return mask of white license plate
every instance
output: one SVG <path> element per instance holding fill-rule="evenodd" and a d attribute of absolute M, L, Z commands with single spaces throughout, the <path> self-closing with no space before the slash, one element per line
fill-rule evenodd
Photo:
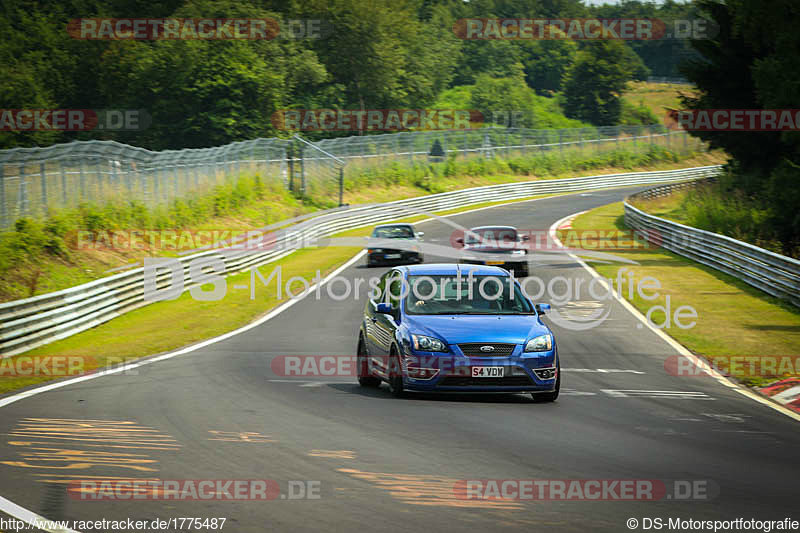
<path fill-rule="evenodd" d="M 385 257 L 387 259 L 399 259 L 403 256 L 400 254 L 386 254 Z"/>
<path fill-rule="evenodd" d="M 504 367 L 493 366 L 485 367 L 479 366 L 471 367 L 472 377 L 483 378 L 504 377 Z"/>

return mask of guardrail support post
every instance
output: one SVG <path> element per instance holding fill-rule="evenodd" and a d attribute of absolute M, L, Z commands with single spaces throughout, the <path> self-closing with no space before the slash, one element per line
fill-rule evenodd
<path fill-rule="evenodd" d="M 68 198 L 67 187 L 66 172 L 64 166 L 64 161 L 59 159 L 58 164 L 59 166 L 61 179 L 62 197 L 63 206 L 68 208 Z"/>

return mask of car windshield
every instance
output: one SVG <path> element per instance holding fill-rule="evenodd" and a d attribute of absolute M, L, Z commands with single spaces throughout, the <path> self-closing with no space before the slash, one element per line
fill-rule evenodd
<path fill-rule="evenodd" d="M 438 315 L 459 314 L 482 315 L 517 314 L 532 314 L 533 310 L 528 299 L 524 295 L 517 284 L 512 282 L 509 276 L 490 276 L 486 275 L 469 277 L 439 276 L 424 276 L 414 275 L 408 277 L 408 286 L 405 300 L 407 313 L 413 315 Z"/>
<path fill-rule="evenodd" d="M 500 246 L 504 244 L 508 244 L 517 242 L 517 233 L 515 229 L 511 228 L 479 228 L 470 230 L 466 234 L 465 239 L 465 243 L 470 244 L 479 244 L 489 246 Z"/>
<path fill-rule="evenodd" d="M 413 232 L 411 228 L 407 226 L 393 226 L 389 227 L 375 228 L 372 236 L 376 238 L 413 238 Z"/>

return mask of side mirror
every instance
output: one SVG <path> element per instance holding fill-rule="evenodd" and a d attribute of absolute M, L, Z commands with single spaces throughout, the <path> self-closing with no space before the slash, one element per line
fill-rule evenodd
<path fill-rule="evenodd" d="M 458 238 L 454 241 L 458 244 L 464 244 L 464 239 L 462 238 Z"/>
<path fill-rule="evenodd" d="M 528 241 L 530 240 L 530 236 L 528 235 L 523 235 L 522 237 L 522 241 Z"/>
<path fill-rule="evenodd" d="M 378 303 L 376 308 L 376 312 L 378 313 L 385 314 L 392 314 L 393 310 L 391 304 L 387 303 Z"/>
<path fill-rule="evenodd" d="M 550 304 L 544 303 L 540 304 L 536 304 L 535 306 L 537 313 L 537 314 L 542 315 L 550 311 L 551 307 Z"/>
<path fill-rule="evenodd" d="M 424 236 L 424 232 L 417 232 L 417 236 L 419 237 L 423 237 Z"/>

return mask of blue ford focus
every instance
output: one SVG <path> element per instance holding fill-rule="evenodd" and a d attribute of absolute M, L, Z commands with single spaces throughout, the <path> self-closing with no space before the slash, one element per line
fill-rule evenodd
<path fill-rule="evenodd" d="M 498 267 L 461 264 L 429 264 L 397 267 L 384 273 L 365 307 L 359 333 L 357 352 L 360 386 L 377 388 L 385 380 L 394 396 L 400 397 L 407 391 L 480 392 L 509 393 L 528 392 L 538 401 L 555 401 L 560 391 L 560 364 L 554 335 L 541 319 L 549 304 L 534 305 L 507 271 Z"/>

